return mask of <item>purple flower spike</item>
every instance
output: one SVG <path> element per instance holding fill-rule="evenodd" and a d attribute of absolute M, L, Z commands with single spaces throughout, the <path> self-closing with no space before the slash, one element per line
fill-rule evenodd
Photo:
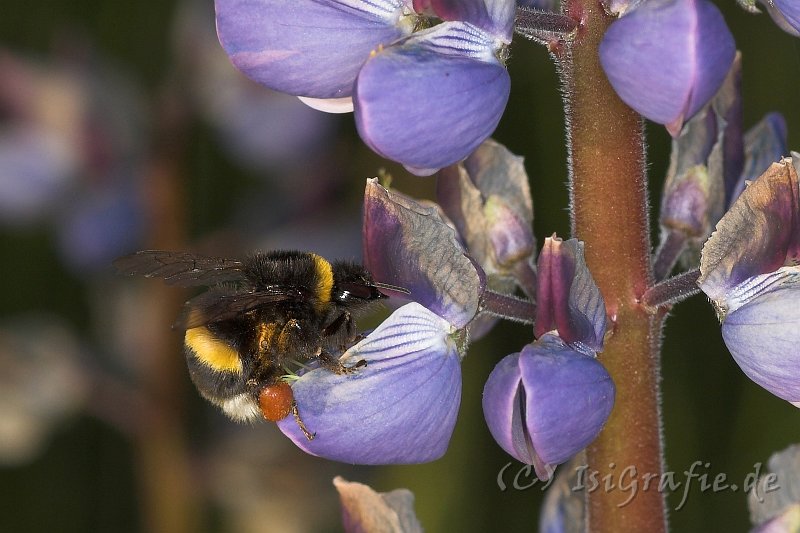
<path fill-rule="evenodd" d="M 800 351 L 796 348 L 800 342 L 800 308 L 797 304 L 800 299 L 800 267 L 783 267 L 775 272 L 751 278 L 728 295 L 729 310 L 722 323 L 722 334 L 726 345 L 737 363 L 749 378 L 775 395 L 800 407 Z"/>
<path fill-rule="evenodd" d="M 607 31 L 599 49 L 601 62 L 610 82 L 625 103 L 650 120 L 665 125 L 674 138 L 678 135 L 684 122 L 690 118 L 712 98 L 724 81 L 735 55 L 735 42 L 718 9 L 706 0 L 649 0 L 613 23 Z"/>
<path fill-rule="evenodd" d="M 597 358 L 572 350 L 557 337 L 548 334 L 535 343 L 527 346 L 521 352 L 507 356 L 492 371 L 484 387 L 483 408 L 487 424 L 494 438 L 505 451 L 522 462 L 533 465 L 539 479 L 548 479 L 553 471 L 553 466 L 564 462 L 595 439 L 606 422 L 614 403 L 615 388 L 610 376 Z"/>
<path fill-rule="evenodd" d="M 746 188 L 731 208 L 717 225 L 717 229 L 703 247 L 698 285 L 711 299 L 722 317 L 729 311 L 728 299 L 733 289 L 750 278 L 775 271 L 783 266 L 790 266 L 800 262 L 800 196 L 797 173 L 790 159 L 785 159 L 779 163 L 772 164 L 766 172 Z"/>
<path fill-rule="evenodd" d="M 407 197 L 386 190 L 373 179 L 366 182 L 363 239 L 365 265 L 377 280 L 402 287 L 410 291 L 409 298 L 423 305 L 459 329 L 464 327 L 476 316 L 485 284 L 484 272 L 467 256 L 453 229 L 447 225 L 434 207 L 426 207 Z"/>
<path fill-rule="evenodd" d="M 291 415 L 278 423 L 281 431 L 308 453 L 329 459 L 354 464 L 409 464 L 433 461 L 445 454 L 455 423 L 461 397 L 461 379 L 460 358 L 455 342 L 451 336 L 455 330 L 448 322 L 415 303 L 410 303 L 397 310 L 365 339 L 344 354 L 341 361 L 350 367 L 363 359 L 367 364 L 348 374 L 338 375 L 324 369 L 317 369 L 302 375 L 292 387 L 302 421 L 315 436 L 310 442 Z"/>
<path fill-rule="evenodd" d="M 354 100 L 356 125 L 363 140 L 375 151 L 386 158 L 400 162 L 416 175 L 428 175 L 443 167 L 462 160 L 478 147 L 496 128 L 507 102 L 510 91 L 510 76 L 498 57 L 497 43 L 492 36 L 472 24 L 461 22 L 445 22 L 377 52 L 364 64 L 356 81 Z"/>
<path fill-rule="evenodd" d="M 534 333 L 539 336 L 555 329 L 560 337 L 574 349 L 589 355 L 602 351 L 606 324 L 606 311 L 603 298 L 586 265 L 583 252 L 583 243 L 574 239 L 564 241 L 555 236 L 546 239 L 538 264 L 537 314 Z"/>
<path fill-rule="evenodd" d="M 317 98 L 342 98 L 352 95 L 353 83 L 362 65 L 373 49 L 388 44 L 410 33 L 414 27 L 402 0 L 215 0 L 218 36 L 222 45 L 236 67 L 254 80 L 270 88 L 293 95 Z"/>

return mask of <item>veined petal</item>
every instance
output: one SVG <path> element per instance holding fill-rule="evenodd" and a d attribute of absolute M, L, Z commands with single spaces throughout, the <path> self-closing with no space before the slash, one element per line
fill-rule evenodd
<path fill-rule="evenodd" d="M 583 243 L 574 238 L 564 241 L 555 236 L 546 239 L 538 261 L 537 317 L 534 331 L 538 337 L 554 329 L 558 331 L 559 336 L 573 348 L 589 355 L 602 351 L 607 319 L 604 300 L 586 265 L 583 250 Z"/>
<path fill-rule="evenodd" d="M 750 298 L 735 295 L 734 299 L 741 299 L 743 303 L 732 308 L 722 322 L 722 334 L 728 348 L 736 362 L 750 379 L 779 397 L 793 403 L 800 402 L 800 353 L 798 346 L 800 339 L 800 267 L 784 267 L 774 273 L 754 278 L 745 282 L 748 286 L 737 292 L 754 294 Z"/>
<path fill-rule="evenodd" d="M 601 62 L 611 84 L 623 100 L 636 111 L 652 121 L 666 125 L 672 135 L 677 137 L 684 121 L 688 120 L 712 98 L 723 82 L 735 55 L 735 42 L 718 9 L 706 0 L 649 0 L 616 21 L 609 27 L 599 48 Z"/>
<path fill-rule="evenodd" d="M 417 303 L 410 303 L 397 310 L 365 339 L 344 354 L 341 361 L 350 366 L 364 359 L 367 365 L 349 374 L 339 375 L 324 369 L 317 369 L 305 374 L 293 384 L 293 392 L 303 422 L 316 437 L 308 441 L 292 416 L 278 422 L 280 429 L 302 449 L 311 454 L 342 462 L 357 464 L 406 464 L 428 462 L 441 457 L 446 451 L 455 423 L 460 402 L 461 388 L 460 358 L 452 335 L 455 329 L 447 322 Z"/>
<path fill-rule="evenodd" d="M 410 291 L 408 298 L 420 303 L 458 328 L 464 328 L 477 314 L 486 282 L 483 271 L 468 257 L 455 232 L 443 219 L 434 207 L 425 206 L 403 195 L 386 190 L 374 180 L 368 180 L 365 193 L 363 239 L 365 264 L 376 280 L 402 287 Z"/>
<path fill-rule="evenodd" d="M 256 81 L 270 88 L 294 95 L 316 98 L 340 98 L 352 95 L 353 83 L 360 68 L 372 50 L 381 45 L 386 45 L 411 32 L 411 25 L 403 23 L 404 5 L 403 0 L 215 0 L 217 27 L 220 42 L 236 67 Z"/>
<path fill-rule="evenodd" d="M 422 2 L 415 0 L 415 5 L 424 3 L 426 8 L 430 7 L 439 18 L 446 21 L 459 21 L 468 22 L 483 29 L 490 34 L 506 43 L 510 43 L 512 38 L 516 4 L 515 0 L 426 0 Z"/>
<path fill-rule="evenodd" d="M 790 159 L 785 159 L 778 163 L 773 163 L 764 174 L 748 186 L 717 225 L 716 230 L 703 247 L 698 285 L 724 313 L 731 290 L 749 278 L 774 271 L 785 265 L 797 264 L 800 259 L 800 191 L 798 187 L 798 176 Z"/>
<path fill-rule="evenodd" d="M 478 147 L 496 128 L 508 100 L 510 89 L 510 78 L 507 71 L 497 58 L 491 37 L 470 23 L 446 22 L 376 53 L 363 66 L 356 81 L 354 97 L 356 125 L 362 138 L 374 151 L 387 158 L 400 162 L 412 171 L 416 169 L 437 169 L 462 160 Z"/>

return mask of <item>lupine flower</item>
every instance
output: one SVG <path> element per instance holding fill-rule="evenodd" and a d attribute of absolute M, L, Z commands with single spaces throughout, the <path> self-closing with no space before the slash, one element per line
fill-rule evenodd
<path fill-rule="evenodd" d="M 364 261 L 367 268 L 377 280 L 406 288 L 410 293 L 409 298 L 421 304 L 459 329 L 470 323 L 478 312 L 485 285 L 485 273 L 468 257 L 455 232 L 441 217 L 435 207 L 425 206 L 396 192 L 390 192 L 379 185 L 376 180 L 368 180 L 365 194 L 364 217 Z"/>
<path fill-rule="evenodd" d="M 611 84 L 625 103 L 647 118 L 657 123 L 664 124 L 673 137 L 678 136 L 684 122 L 688 120 L 712 98 L 723 82 L 735 55 L 735 42 L 718 9 L 706 0 L 648 0 L 616 21 L 609 27 L 599 47 L 600 60 Z"/>
<path fill-rule="evenodd" d="M 695 265 L 700 248 L 726 210 L 729 198 L 742 172 L 744 153 L 741 119 L 741 58 L 738 54 L 724 83 L 713 99 L 689 121 L 685 123 L 679 135 L 673 139 L 670 164 L 665 181 L 659 220 L 663 233 L 677 233 L 688 242 L 690 261 Z"/>
<path fill-rule="evenodd" d="M 403 0 L 215 0 L 217 27 L 220 42 L 236 67 L 253 79 L 270 88 L 293 95 L 322 99 L 351 97 L 353 83 L 362 65 L 372 50 L 389 44 L 412 31 L 414 24 L 412 14 Z"/>
<path fill-rule="evenodd" d="M 762 4 L 767 10 L 769 14 L 777 25 L 782 29 L 788 33 L 795 36 L 800 36 L 800 5 L 794 0 L 760 0 Z M 755 1 L 753 0 L 751 9 L 755 9 Z M 749 5 L 751 2 L 745 2 Z"/>
<path fill-rule="evenodd" d="M 755 526 L 750 533 L 780 533 L 800 530 L 800 471 L 800 445 L 794 444 L 783 450 L 772 455 L 767 463 L 769 472 L 762 474 L 748 495 L 748 503 L 751 521 Z"/>
<path fill-rule="evenodd" d="M 342 462 L 362 464 L 405 464 L 432 461 L 442 456 L 446 451 L 455 423 L 461 396 L 461 359 L 453 335 L 457 330 L 445 320 L 413 301 L 400 308 L 363 340 L 347 351 L 340 360 L 348 366 L 364 360 L 367 364 L 350 374 L 335 374 L 323 369 L 316 369 L 302 375 L 291 387 L 303 422 L 315 436 L 309 441 L 291 416 L 278 422 L 278 426 L 298 447 L 311 454 Z"/>
<path fill-rule="evenodd" d="M 797 302 L 800 286 L 800 198 L 797 173 L 790 158 L 770 166 L 764 174 L 746 188 L 717 226 L 717 230 L 703 247 L 699 285 L 711 300 L 721 321 L 723 338 L 734 359 L 749 378 L 779 397 L 800 406 L 800 382 L 796 379 L 800 368 L 799 336 L 800 314 Z"/>
<path fill-rule="evenodd" d="M 514 294 L 521 277 L 533 278 L 536 244 L 532 230 L 533 210 L 529 181 L 522 159 L 494 140 L 488 139 L 463 162 L 443 168 L 437 178 L 437 199 L 442 210 L 455 227 L 470 257 L 478 263 L 486 274 L 486 282 L 489 289 L 506 294 Z M 470 338 L 474 340 L 487 333 L 496 322 L 496 317 L 483 313 L 469 324 Z M 535 281 L 529 280 L 521 286 L 530 297 L 535 296 Z"/>
<path fill-rule="evenodd" d="M 509 97 L 510 81 L 503 58 L 512 35 L 515 7 L 514 0 L 417 1 L 420 10 L 431 11 L 446 22 L 410 35 L 418 20 L 408 1 L 328 0 L 324 2 L 273 0 L 218 0 L 216 4 L 219 39 L 235 65 L 249 76 L 272 89 L 314 99 L 333 99 L 336 111 L 350 110 L 340 102 L 353 96 L 356 124 L 361 137 L 376 153 L 400 162 L 417 174 L 426 175 L 466 157 L 495 130 Z M 317 108 L 328 109 L 328 103 L 315 101 Z"/>
<path fill-rule="evenodd" d="M 549 479 L 555 465 L 565 462 L 595 439 L 607 420 L 614 402 L 615 387 L 607 371 L 595 357 L 574 350 L 555 335 L 547 334 L 534 343 L 526 346 L 521 352 L 507 356 L 494 368 L 484 387 L 483 408 L 487 424 L 494 438 L 503 449 L 521 462 L 533 465 L 539 479 Z"/>
<path fill-rule="evenodd" d="M 449 21 L 413 35 L 372 55 L 359 73 L 355 91 L 355 118 L 360 135 L 371 148 L 383 156 L 400 162 L 413 172 L 425 175 L 463 159 L 494 131 L 505 107 L 510 91 L 510 78 L 502 59 L 503 50 L 511 41 L 515 2 L 504 0 L 470 0 L 459 3 L 444 3 L 454 7 L 439 15 Z"/>
<path fill-rule="evenodd" d="M 364 360 L 367 364 L 350 374 L 337 375 L 321 368 L 301 375 L 292 385 L 300 416 L 308 429 L 317 435 L 310 442 L 291 416 L 277 424 L 300 448 L 312 454 L 339 461 L 362 464 L 418 463 L 437 459 L 446 451 L 460 405 L 462 329 L 477 315 L 486 280 L 480 268 L 467 256 L 453 229 L 445 223 L 435 208 L 424 206 L 398 193 L 387 191 L 374 180 L 368 180 L 365 194 L 364 249 L 365 265 L 377 280 L 407 289 L 412 302 L 400 308 L 363 340 L 345 352 L 340 361 L 348 365 Z"/>
<path fill-rule="evenodd" d="M 564 242 L 556 238 L 548 238 L 539 259 L 539 284 L 536 329 L 538 340 L 501 360 L 489 376 L 484 389 L 483 408 L 490 432 L 503 449 L 522 462 L 533 465 L 539 478 L 548 479 L 552 474 L 554 465 L 563 463 L 595 439 L 607 420 L 614 402 L 615 388 L 610 376 L 596 357 L 596 352 L 602 349 L 606 325 L 604 301 L 587 268 L 583 256 L 582 244 L 574 239 Z"/>
<path fill-rule="evenodd" d="M 761 121 L 747 131 L 744 137 L 744 145 L 745 157 L 744 166 L 740 178 L 734 185 L 731 195 L 731 203 L 736 200 L 744 189 L 747 183 L 753 181 L 766 171 L 771 164 L 779 161 L 789 152 L 787 144 L 787 128 L 785 120 L 781 114 L 772 112 L 764 116 Z"/>
<path fill-rule="evenodd" d="M 368 486 L 360 483 L 347 481 L 338 476 L 332 481 L 339 493 L 342 509 L 343 524 L 345 531 L 400 531 L 404 533 L 421 533 L 423 529 L 414 512 L 414 495 L 408 489 L 396 489 L 387 493 L 378 493 Z"/>

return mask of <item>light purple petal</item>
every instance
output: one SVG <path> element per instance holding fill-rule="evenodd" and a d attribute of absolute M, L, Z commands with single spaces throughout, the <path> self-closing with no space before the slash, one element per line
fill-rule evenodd
<path fill-rule="evenodd" d="M 510 43 L 513 32 L 513 27 L 516 5 L 515 0 L 427 0 L 423 3 L 432 10 L 440 19 L 447 21 L 459 21 L 471 23 L 504 42 Z"/>
<path fill-rule="evenodd" d="M 796 32 L 800 32 L 800 3 L 795 0 L 772 0 L 775 6 L 780 12 L 786 21 Z"/>
<path fill-rule="evenodd" d="M 548 335 L 539 342 L 526 346 L 521 353 L 519 361 L 526 401 L 525 407 L 527 423 L 534 448 L 542 461 L 548 464 L 561 464 L 594 440 L 604 426 L 613 406 L 615 397 L 615 386 L 609 374 L 597 359 L 572 350 L 555 337 Z"/>
<path fill-rule="evenodd" d="M 382 45 L 387 45 L 411 31 L 411 26 L 402 23 L 403 0 L 216 0 L 217 31 L 222 45 L 236 67 L 253 79 L 272 89 L 295 95 L 317 98 L 338 98 L 351 96 L 353 84 L 359 69 L 372 50 Z"/>
<path fill-rule="evenodd" d="M 537 315 L 534 332 L 538 337 L 553 329 L 557 330 L 560 337 L 574 349 L 590 355 L 602 351 L 606 325 L 606 311 L 603 297 L 593 279 L 585 262 L 582 242 L 572 239 L 564 241 L 554 236 L 546 239 L 538 264 Z"/>
<path fill-rule="evenodd" d="M 761 533 L 783 533 L 800 531 L 800 482 L 800 445 L 794 444 L 771 455 L 768 462 L 767 472 L 761 472 L 756 484 L 749 489 L 748 502 L 751 523 L 760 527 L 750 531 L 757 531 Z"/>
<path fill-rule="evenodd" d="M 464 328 L 477 314 L 486 281 L 482 270 L 467 256 L 454 231 L 442 218 L 434 207 L 424 206 L 406 196 L 386 190 L 374 180 L 368 180 L 365 195 L 363 236 L 365 265 L 377 281 L 402 287 L 410 291 L 408 298 L 421 304 L 447 320 L 457 328 Z"/>
<path fill-rule="evenodd" d="M 443 168 L 437 177 L 437 200 L 442 209 L 455 226 L 466 244 L 470 254 L 481 266 L 489 276 L 497 274 L 508 278 L 517 261 L 529 258 L 535 251 L 535 239 L 532 232 L 533 209 L 528 176 L 525 170 L 522 157 L 514 155 L 504 146 L 491 139 L 487 139 L 462 163 Z"/>
<path fill-rule="evenodd" d="M 406 533 L 422 533 L 423 529 L 414 512 L 414 494 L 407 489 L 398 489 L 385 493 L 376 492 L 370 486 L 359 483 L 347 481 L 338 475 L 332 482 L 339 493 L 342 510 L 342 519 L 345 532 L 394 531 Z"/>
<path fill-rule="evenodd" d="M 778 162 L 785 156 L 789 154 L 787 143 L 787 128 L 785 120 L 781 114 L 773 112 L 764 116 L 761 121 L 747 131 L 744 137 L 745 163 L 741 176 L 733 189 L 731 196 L 731 203 L 736 200 L 744 189 L 747 182 L 755 180 L 768 169 L 771 164 Z"/>
<path fill-rule="evenodd" d="M 488 377 L 484 387 L 482 403 L 487 426 L 497 443 L 508 453 L 523 463 L 532 464 L 536 461 L 535 452 L 524 427 L 523 394 L 521 372 L 519 366 L 519 352 L 505 357 L 497 364 Z"/>
<path fill-rule="evenodd" d="M 745 190 L 717 225 L 717 229 L 703 246 L 698 284 L 722 313 L 727 307 L 726 301 L 730 292 L 748 278 L 775 271 L 782 266 L 798 262 L 800 258 L 800 192 L 798 188 L 798 177 L 790 159 L 786 159 L 774 164 Z"/>
<path fill-rule="evenodd" d="M 278 423 L 280 429 L 302 449 L 310 454 L 342 462 L 357 464 L 408 464 L 432 461 L 445 454 L 454 426 L 460 402 L 461 386 L 460 356 L 451 335 L 454 331 L 450 324 L 418 304 L 410 303 L 397 310 L 365 339 L 346 352 L 341 361 L 349 366 L 365 359 L 366 366 L 346 375 L 338 375 L 323 369 L 317 369 L 303 375 L 292 387 L 302 421 L 315 436 L 311 442 L 306 438 L 293 418 L 288 417 Z"/>
<path fill-rule="evenodd" d="M 507 69 L 497 60 L 491 37 L 468 23 L 447 22 L 406 39 L 400 44 L 388 47 L 375 54 L 365 63 L 358 76 L 354 93 L 356 125 L 363 140 L 375 151 L 386 158 L 400 162 L 410 170 L 423 169 L 430 171 L 458 162 L 468 156 L 495 130 L 508 100 L 510 89 L 510 80 Z"/>
<path fill-rule="evenodd" d="M 735 43 L 718 9 L 706 0 L 649 0 L 613 23 L 606 32 L 599 50 L 602 65 L 613 87 L 624 101 L 635 110 L 652 121 L 666 125 L 673 137 L 678 134 L 684 121 L 689 119 L 711 99 L 723 82 L 735 55 Z"/>
<path fill-rule="evenodd" d="M 551 465 L 560 464 L 582 449 L 595 438 L 604 425 L 614 403 L 615 387 L 608 373 L 596 358 L 574 351 L 554 335 L 546 335 L 539 341 L 525 347 L 521 353 L 509 355 L 496 365 L 486 382 L 483 399 L 484 414 L 491 433 L 500 446 L 512 456 L 523 462 L 534 465 L 538 476 L 544 480 L 552 474 Z"/>
<path fill-rule="evenodd" d="M 790 402 L 800 402 L 800 312 L 800 267 L 785 267 L 776 272 L 750 279 L 733 293 L 734 300 L 742 300 L 743 306 L 735 303 L 722 324 L 722 333 L 726 344 L 735 360 L 749 378 L 775 395 Z"/>

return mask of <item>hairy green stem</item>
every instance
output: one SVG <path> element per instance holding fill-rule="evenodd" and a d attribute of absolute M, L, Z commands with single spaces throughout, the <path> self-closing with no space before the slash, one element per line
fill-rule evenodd
<path fill-rule="evenodd" d="M 611 333 L 599 358 L 611 374 L 617 389 L 615 405 L 608 423 L 596 441 L 587 448 L 588 470 L 602 480 L 607 476 L 614 481 L 614 489 L 599 488 L 587 493 L 588 530 L 593 532 L 666 531 L 665 499 L 656 482 L 663 471 L 659 395 L 659 366 L 661 314 L 651 314 L 639 301 L 653 280 L 642 118 L 620 100 L 606 78 L 599 61 L 598 46 L 606 29 L 613 19 L 606 14 L 599 2 L 588 0 L 567 0 L 564 13 L 582 21 L 576 38 L 553 50 L 558 59 L 564 90 L 569 157 L 571 210 L 573 235 L 585 242 L 586 261 L 604 297 L 611 322 Z M 635 494 L 620 489 L 620 482 L 640 481 Z M 654 476 L 645 488 L 644 476 Z"/>

